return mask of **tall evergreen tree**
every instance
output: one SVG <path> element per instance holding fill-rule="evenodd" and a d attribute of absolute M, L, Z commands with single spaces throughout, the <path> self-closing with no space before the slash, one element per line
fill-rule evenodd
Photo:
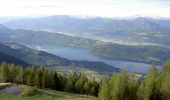
<path fill-rule="evenodd" d="M 150 70 L 146 76 L 144 81 L 142 89 L 143 89 L 143 93 L 141 94 L 143 94 L 142 99 L 145 100 L 156 100 L 157 96 L 156 98 L 156 95 L 158 92 L 157 88 L 158 84 L 157 86 L 158 78 L 158 72 L 156 66 L 152 66 Z"/>
<path fill-rule="evenodd" d="M 65 91 L 70 92 L 72 93 L 73 91 L 74 86 L 72 81 L 69 79 L 67 79 L 65 89 Z"/>
<path fill-rule="evenodd" d="M 115 75 L 114 74 L 112 78 L 111 89 L 111 99 L 114 100 L 123 100 L 123 98 L 125 94 L 125 90 L 127 86 L 128 81 L 126 80 L 128 79 L 127 76 L 126 72 L 123 72 L 119 73 Z"/>
<path fill-rule="evenodd" d="M 22 84 L 24 84 L 25 78 L 25 72 L 23 68 L 24 67 L 19 67 L 19 72 L 16 78 L 17 82 L 17 83 Z"/>
<path fill-rule="evenodd" d="M 102 81 L 99 93 L 99 98 L 98 96 L 99 100 L 110 100 L 110 89 L 109 80 L 102 80 Z"/>
<path fill-rule="evenodd" d="M 139 80 L 134 77 L 130 77 L 128 80 L 127 87 L 126 86 L 124 98 L 123 100 L 137 100 L 138 98 L 137 94 L 139 86 L 140 86 L 140 84 Z"/>
<path fill-rule="evenodd" d="M 58 74 L 56 73 L 54 73 L 53 80 L 53 86 L 55 87 L 52 87 L 56 90 L 59 90 L 60 85 L 59 87 L 59 81 Z"/>
<path fill-rule="evenodd" d="M 170 100 L 170 58 L 165 65 L 164 65 L 159 78 L 160 86 L 160 95 L 162 100 Z"/>
<path fill-rule="evenodd" d="M 31 67 L 29 67 L 28 70 L 29 71 L 27 75 L 28 79 L 27 77 L 27 84 L 31 86 L 32 86 L 36 83 L 34 83 L 35 77 L 35 68 Z"/>
<path fill-rule="evenodd" d="M 45 77 L 44 76 L 44 67 L 41 66 L 40 69 L 39 67 L 36 73 L 35 83 L 36 87 L 40 88 L 44 88 L 43 87 L 44 82 L 43 84 L 44 81 L 43 81 Z"/>
<path fill-rule="evenodd" d="M 2 63 L 1 66 L 1 79 L 6 82 L 10 81 L 9 80 L 10 74 L 8 64 L 4 63 Z"/>

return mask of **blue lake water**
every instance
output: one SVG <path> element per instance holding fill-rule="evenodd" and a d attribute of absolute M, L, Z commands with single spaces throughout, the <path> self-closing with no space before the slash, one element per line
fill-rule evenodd
<path fill-rule="evenodd" d="M 52 45 L 42 45 L 40 46 L 30 46 L 31 48 L 39 50 L 48 52 L 56 55 L 62 57 L 72 60 L 76 60 L 81 61 L 81 60 L 86 61 L 100 61 L 105 63 L 116 67 L 124 70 L 135 72 L 140 72 L 144 73 L 148 71 L 151 65 L 142 63 L 131 62 L 127 61 L 113 60 L 104 59 L 99 57 L 95 56 L 88 51 L 89 50 L 78 48 L 67 47 Z"/>

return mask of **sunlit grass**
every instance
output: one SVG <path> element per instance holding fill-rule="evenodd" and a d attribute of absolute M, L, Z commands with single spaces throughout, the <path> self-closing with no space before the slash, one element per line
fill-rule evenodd
<path fill-rule="evenodd" d="M 0 94 L 0 99 L 3 100 L 96 100 L 96 98 L 91 96 L 81 95 L 68 93 L 62 92 L 57 91 L 48 89 L 37 89 L 33 87 L 24 85 L 20 85 L 19 87 L 21 87 L 23 91 L 22 92 L 19 96 L 14 96 L 2 94 Z"/>

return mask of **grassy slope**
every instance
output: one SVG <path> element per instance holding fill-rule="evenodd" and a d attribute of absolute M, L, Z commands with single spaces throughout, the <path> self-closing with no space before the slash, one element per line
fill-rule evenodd
<path fill-rule="evenodd" d="M 68 93 L 60 92 L 52 90 L 38 90 L 33 88 L 29 86 L 23 86 L 23 85 L 19 87 L 23 88 L 23 91 L 20 96 L 12 96 L 1 94 L 0 95 L 1 100 L 97 100 L 95 99 L 97 98 L 88 96 L 80 95 L 72 94 Z"/>

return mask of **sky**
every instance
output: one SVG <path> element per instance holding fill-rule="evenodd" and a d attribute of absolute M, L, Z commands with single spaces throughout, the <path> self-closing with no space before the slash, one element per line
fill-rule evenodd
<path fill-rule="evenodd" d="M 25 17 L 42 16 L 61 15 L 83 16 L 88 17 L 86 16 L 91 16 L 110 17 L 108 18 L 117 17 L 129 17 L 133 16 L 152 17 L 159 17 L 170 18 L 170 0 L 0 0 L 0 17 L 11 16 L 16 17 L 20 16 L 21 17 L 27 16 Z"/>

